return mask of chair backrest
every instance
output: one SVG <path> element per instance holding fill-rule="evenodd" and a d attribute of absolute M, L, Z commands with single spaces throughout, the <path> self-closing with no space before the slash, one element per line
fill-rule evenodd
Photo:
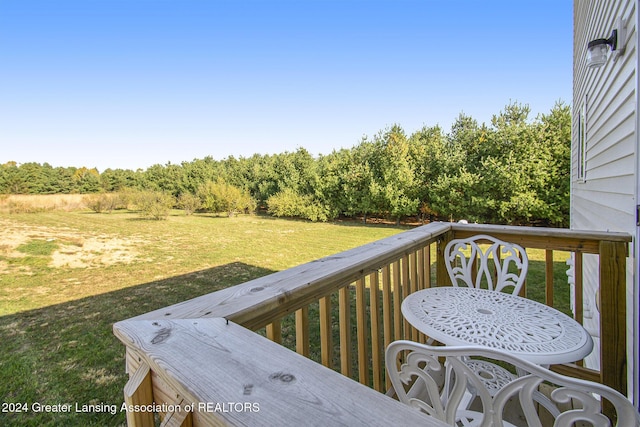
<path fill-rule="evenodd" d="M 453 286 L 465 286 L 479 288 L 485 283 L 489 290 L 502 291 L 506 288 L 513 287 L 505 290 L 517 295 L 524 284 L 528 268 L 528 258 L 525 250 L 515 243 L 505 242 L 488 235 L 477 235 L 464 239 L 453 239 L 445 246 L 445 263 Z M 483 249 L 483 246 L 488 243 L 487 247 Z"/>
<path fill-rule="evenodd" d="M 561 375 L 502 351 L 474 346 L 430 346 L 410 341 L 395 341 L 386 349 L 386 365 L 392 385 L 400 401 L 439 419 L 450 425 L 489 427 L 516 425 L 539 426 L 545 425 L 562 426 L 573 426 L 575 422 L 583 422 L 595 426 L 640 426 L 640 416 L 630 401 L 620 393 L 602 384 Z M 492 394 L 485 386 L 486 382 L 481 380 L 482 372 L 474 372 L 468 365 L 470 359 L 475 357 L 497 360 L 510 365 L 524 374 L 512 378 L 508 384 Z M 602 398 L 607 400 L 614 406 L 617 423 L 613 423 L 602 412 Z M 476 396 L 473 402 L 466 400 L 470 394 L 467 390 L 473 390 Z M 537 405 L 534 396 L 539 401 L 541 395 L 546 400 L 544 405 Z M 548 394 L 540 394 L 544 387 Z"/>

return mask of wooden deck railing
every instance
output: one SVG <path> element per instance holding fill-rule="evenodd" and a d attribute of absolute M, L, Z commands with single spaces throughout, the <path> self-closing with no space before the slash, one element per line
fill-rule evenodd
<path fill-rule="evenodd" d="M 483 233 L 517 243 L 526 248 L 546 250 L 546 303 L 553 305 L 553 250 L 575 253 L 577 321 L 581 321 L 582 254 L 595 254 L 599 256 L 601 312 L 600 334 L 601 340 L 601 371 L 589 370 L 577 365 L 554 367 L 564 373 L 602 382 L 626 394 L 626 351 L 625 276 L 630 236 L 620 233 L 583 232 L 563 229 L 433 223 L 391 237 L 242 284 L 149 313 L 127 321 L 214 318 L 224 318 L 255 331 L 262 330 L 271 340 L 294 349 L 299 353 L 381 392 L 388 389 L 383 361 L 384 348 L 393 340 L 402 339 L 424 341 L 425 337 L 403 320 L 400 311 L 400 303 L 409 293 L 428 287 L 449 285 L 441 254 L 442 249 L 450 239 Z M 149 366 L 149 355 L 119 334 L 125 323 L 114 325 L 115 332 L 127 346 L 128 371 L 133 379 L 140 366 Z M 161 380 L 152 383 L 154 401 L 175 400 L 175 395 L 185 395 L 184 390 L 176 390 L 175 381 Z M 162 378 L 166 373 L 151 372 L 151 376 Z M 215 385 L 224 389 L 224 383 Z"/>

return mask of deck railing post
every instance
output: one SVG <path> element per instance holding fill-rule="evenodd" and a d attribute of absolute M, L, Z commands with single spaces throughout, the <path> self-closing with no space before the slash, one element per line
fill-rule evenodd
<path fill-rule="evenodd" d="M 602 383 L 611 387 L 626 395 L 627 391 L 626 364 L 626 267 L 627 245 L 622 242 L 601 241 L 599 258 L 600 292 L 601 370 Z"/>
<path fill-rule="evenodd" d="M 449 241 L 453 240 L 453 233 L 454 232 L 450 231 L 442 234 L 437 242 L 437 249 L 436 272 L 436 282 L 437 286 L 449 286 L 451 285 L 445 263 L 445 257 L 444 252 L 445 248 Z"/>

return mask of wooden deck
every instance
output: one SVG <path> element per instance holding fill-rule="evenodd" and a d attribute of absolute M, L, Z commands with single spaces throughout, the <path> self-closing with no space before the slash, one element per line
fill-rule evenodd
<path fill-rule="evenodd" d="M 379 241 L 117 323 L 113 331 L 126 347 L 130 381 L 125 389 L 126 402 L 152 402 L 157 405 L 194 405 L 229 402 L 258 403 L 261 411 L 211 412 L 162 411 L 167 407 L 154 408 L 166 425 L 205 425 L 296 424 L 297 417 L 324 425 L 356 425 L 368 420 L 409 421 L 418 414 L 383 395 L 389 386 L 385 376 L 383 353 L 385 346 L 397 339 L 424 341 L 425 337 L 405 322 L 399 310 L 401 300 L 410 293 L 426 287 L 449 284 L 440 253 L 450 239 L 475 234 L 490 234 L 504 240 L 515 241 L 524 247 L 545 249 L 547 254 L 547 305 L 553 305 L 553 250 L 572 251 L 576 260 L 576 307 L 582 307 L 582 281 L 579 267 L 584 252 L 600 256 L 601 336 L 601 369 L 595 372 L 574 364 L 553 367 L 564 373 L 604 383 L 626 394 L 626 351 L 625 274 L 630 236 L 622 233 L 595 233 L 561 229 L 432 223 Z M 142 411 L 128 413 L 128 425 L 152 425 L 154 415 Z M 276 343 L 293 343 L 298 355 Z M 270 341 L 253 332 L 265 327 Z M 282 329 L 283 319 L 292 319 L 294 327 Z M 317 328 L 319 339 L 310 340 L 312 328 Z M 582 322 L 582 314 L 578 309 L 576 319 Z M 311 347 L 319 347 L 316 357 Z M 343 376 L 356 378 L 359 384 Z"/>

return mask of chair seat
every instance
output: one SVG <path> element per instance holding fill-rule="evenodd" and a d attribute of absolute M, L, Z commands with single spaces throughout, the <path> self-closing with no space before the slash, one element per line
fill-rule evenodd
<path fill-rule="evenodd" d="M 516 378 L 517 377 L 506 369 L 496 364 L 486 361 L 478 359 L 467 359 L 465 362 L 467 366 L 474 372 L 482 383 L 485 389 L 493 396 L 500 390 Z"/>
<path fill-rule="evenodd" d="M 468 410 L 458 410 L 456 415 L 455 425 L 462 427 L 482 427 L 484 419 L 484 414 L 480 412 Z M 503 420 L 501 427 L 518 427 L 516 425 Z"/>

